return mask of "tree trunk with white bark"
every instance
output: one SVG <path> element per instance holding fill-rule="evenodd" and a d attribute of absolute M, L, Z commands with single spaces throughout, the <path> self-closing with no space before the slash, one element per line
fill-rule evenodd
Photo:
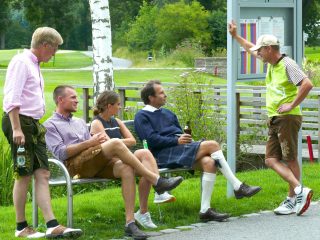
<path fill-rule="evenodd" d="M 90 7 L 91 11 L 92 27 L 92 36 L 93 58 L 93 68 L 94 98 L 95 100 L 100 93 L 106 90 L 114 90 L 115 85 L 113 79 L 113 66 L 111 57 L 112 55 L 111 28 L 110 16 L 109 7 L 109 0 L 89 0 Z"/>

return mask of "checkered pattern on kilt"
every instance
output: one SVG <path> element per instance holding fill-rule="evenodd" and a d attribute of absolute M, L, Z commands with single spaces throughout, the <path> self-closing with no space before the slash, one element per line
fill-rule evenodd
<path fill-rule="evenodd" d="M 188 144 L 179 145 L 162 149 L 162 150 L 155 152 L 154 155 L 156 157 L 159 168 L 169 168 L 188 167 L 192 167 L 194 163 L 197 152 L 199 148 L 201 142 L 200 141 L 198 142 L 192 142 Z"/>

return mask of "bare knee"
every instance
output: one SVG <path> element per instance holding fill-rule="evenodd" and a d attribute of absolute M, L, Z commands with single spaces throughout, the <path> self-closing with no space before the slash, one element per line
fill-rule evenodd
<path fill-rule="evenodd" d="M 49 171 L 45 169 L 37 169 L 34 174 L 36 182 L 37 181 L 43 181 L 48 182 L 50 177 L 50 171 Z"/>
<path fill-rule="evenodd" d="M 128 150 L 128 149 L 124 143 L 119 139 L 111 139 L 108 141 L 106 142 L 109 143 L 111 146 L 111 151 L 115 151 L 113 152 L 118 153 L 120 151 Z"/>
<path fill-rule="evenodd" d="M 202 147 L 206 149 L 211 153 L 215 152 L 216 151 L 220 150 L 220 146 L 219 143 L 213 140 L 208 140 L 210 141 L 205 141 L 201 143 L 200 147 Z"/>
<path fill-rule="evenodd" d="M 140 150 L 136 150 L 134 153 L 134 154 L 138 159 L 142 159 L 143 156 L 146 156 L 150 153 L 149 150 L 145 149 L 138 149 Z"/>
<path fill-rule="evenodd" d="M 211 158 L 209 157 L 205 157 L 200 160 L 201 167 L 204 172 L 209 172 L 213 173 L 216 172 L 216 168 L 214 162 L 215 161 Z"/>
<path fill-rule="evenodd" d="M 274 164 L 275 160 L 274 158 L 266 158 L 265 161 L 265 165 L 270 168 L 272 168 Z"/>
<path fill-rule="evenodd" d="M 120 178 L 133 178 L 135 177 L 133 168 L 126 164 L 122 164 L 119 168 L 118 170 L 118 174 Z"/>

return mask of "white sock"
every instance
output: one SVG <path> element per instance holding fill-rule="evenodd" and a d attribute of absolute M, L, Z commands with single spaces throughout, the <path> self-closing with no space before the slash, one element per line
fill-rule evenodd
<path fill-rule="evenodd" d="M 233 186 L 234 190 L 239 190 L 240 186 L 243 183 L 237 179 L 231 170 L 227 162 L 226 161 L 224 156 L 222 150 L 219 150 L 211 154 L 211 158 L 214 160 L 218 162 L 219 163 L 215 165 L 218 166 L 223 175 L 225 176 L 229 183 L 231 183 Z"/>
<path fill-rule="evenodd" d="M 294 188 L 295 195 L 296 194 L 298 194 L 302 192 L 302 186 L 300 185 Z"/>
<path fill-rule="evenodd" d="M 216 174 L 213 173 L 203 172 L 202 180 L 202 184 L 201 203 L 201 207 L 200 211 L 201 213 L 205 213 L 210 207 L 211 198 L 213 190 L 216 177 Z"/>

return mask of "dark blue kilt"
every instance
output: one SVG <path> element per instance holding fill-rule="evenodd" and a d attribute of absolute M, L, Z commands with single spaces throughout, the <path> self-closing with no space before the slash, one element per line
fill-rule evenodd
<path fill-rule="evenodd" d="M 198 142 L 192 142 L 188 144 L 184 144 L 166 148 L 163 149 L 154 154 L 156 158 L 157 162 L 159 168 L 172 168 L 187 167 L 191 168 L 193 165 L 201 142 L 200 141 Z"/>

